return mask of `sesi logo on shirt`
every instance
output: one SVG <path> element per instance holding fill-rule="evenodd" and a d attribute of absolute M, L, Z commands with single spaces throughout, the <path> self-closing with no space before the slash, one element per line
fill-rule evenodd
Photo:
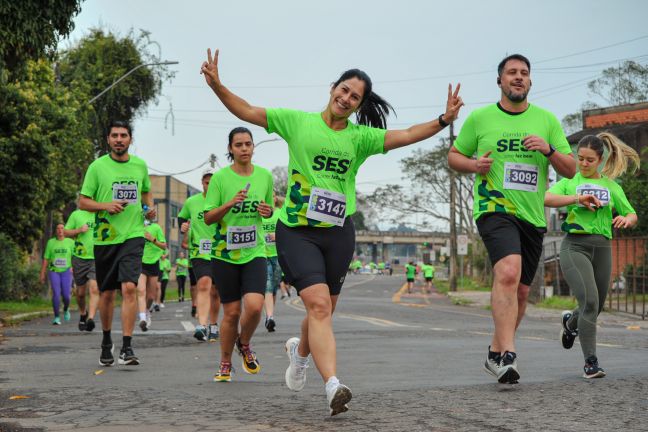
<path fill-rule="evenodd" d="M 349 169 L 351 162 L 349 159 L 343 159 L 322 155 L 318 155 L 314 157 L 313 162 L 312 169 L 315 171 L 325 171 L 334 172 L 338 174 L 345 174 Z"/>
<path fill-rule="evenodd" d="M 257 212 L 258 205 L 261 203 L 257 200 L 251 201 L 247 201 L 247 200 L 240 203 L 235 204 L 231 211 L 233 214 L 244 213 L 252 213 Z"/>

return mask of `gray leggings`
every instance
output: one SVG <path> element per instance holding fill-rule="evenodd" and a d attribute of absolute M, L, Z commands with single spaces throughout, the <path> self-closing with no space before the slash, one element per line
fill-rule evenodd
<path fill-rule="evenodd" d="M 560 253 L 560 265 L 565 278 L 573 293 L 576 297 L 579 305 L 577 309 L 573 311 L 573 315 L 567 324 L 570 329 L 577 328 L 584 357 L 587 361 L 590 356 L 596 356 L 596 326 L 597 318 L 604 306 L 610 282 L 612 259 L 610 240 L 601 235 L 590 235 L 568 234 L 562 242 Z"/>

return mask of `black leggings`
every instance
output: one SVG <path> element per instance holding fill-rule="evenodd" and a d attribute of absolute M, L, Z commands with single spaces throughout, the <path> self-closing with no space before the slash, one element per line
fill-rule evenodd
<path fill-rule="evenodd" d="M 179 299 L 184 299 L 185 284 L 186 280 L 186 276 L 182 275 L 176 277 L 178 285 L 178 295 Z"/>
<path fill-rule="evenodd" d="M 168 283 L 168 279 L 162 279 L 161 282 L 161 294 L 160 299 L 161 303 L 164 303 L 166 288 Z"/>

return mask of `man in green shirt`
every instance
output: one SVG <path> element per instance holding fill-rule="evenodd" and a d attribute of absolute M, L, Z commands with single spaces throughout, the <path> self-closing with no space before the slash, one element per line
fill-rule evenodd
<path fill-rule="evenodd" d="M 122 309 L 121 314 L 123 342 L 118 361 L 122 365 L 139 365 L 139 360 L 134 354 L 131 344 L 137 308 L 136 293 L 136 285 L 141 273 L 144 244 L 144 215 L 151 220 L 155 217 L 147 165 L 143 160 L 128 153 L 132 138 L 130 125 L 125 122 L 113 121 L 108 128 L 107 142 L 111 152 L 97 159 L 88 167 L 82 187 L 79 207 L 84 210 L 95 213 L 94 248 L 96 271 L 100 294 L 99 306 L 103 333 L 100 361 L 101 366 L 112 366 L 114 362 L 111 332 L 116 290 L 120 289 L 122 294 Z"/>
<path fill-rule="evenodd" d="M 203 192 L 192 196 L 187 199 L 178 215 L 178 220 L 181 225 L 181 232 L 185 235 L 192 267 L 196 280 L 196 291 L 195 295 L 196 313 L 198 322 L 194 331 L 194 337 L 200 341 L 215 341 L 219 338 L 218 321 L 218 316 L 220 308 L 220 298 L 213 281 L 212 248 L 217 226 L 205 224 L 204 215 L 205 198 L 213 173 L 210 169 L 202 173 L 202 181 Z"/>
<path fill-rule="evenodd" d="M 407 290 L 408 293 L 411 293 L 415 280 L 417 271 L 415 263 L 412 261 L 408 263 L 407 263 L 405 267 L 406 272 Z"/>
<path fill-rule="evenodd" d="M 182 250 L 175 262 L 176 266 L 176 272 L 175 270 L 176 279 L 178 286 L 178 296 L 179 302 L 184 302 L 185 283 L 188 272 L 189 263 L 187 258 L 185 258 L 185 254 Z"/>
<path fill-rule="evenodd" d="M 160 285 L 157 304 L 159 302 L 160 308 L 165 308 L 164 303 L 166 288 L 168 284 L 170 271 L 171 271 L 171 264 L 168 258 L 168 252 L 165 252 L 161 258 L 159 263 L 160 267 L 161 276 L 160 281 Z"/>
<path fill-rule="evenodd" d="M 80 315 L 79 330 L 92 331 L 95 327 L 94 319 L 99 303 L 99 292 L 97 287 L 94 256 L 94 242 L 93 235 L 95 223 L 95 217 L 93 213 L 78 209 L 71 213 L 65 225 L 64 233 L 66 237 L 74 239 L 75 246 L 73 251 L 72 260 L 73 276 L 77 289 L 76 297 Z M 90 300 L 86 309 L 86 292 L 89 292 Z"/>
<path fill-rule="evenodd" d="M 434 277 L 435 269 L 434 265 L 433 267 L 429 262 L 424 264 L 423 263 L 422 270 L 425 280 L 425 286 L 424 293 L 430 293 L 432 290 L 433 286 L 432 281 Z"/>
<path fill-rule="evenodd" d="M 458 172 L 476 174 L 474 193 L 474 215 L 478 229 L 488 252 L 494 273 L 491 301 L 495 329 L 485 366 L 486 371 L 497 377 L 499 383 L 517 383 L 519 376 L 516 359 L 515 332 L 525 312 L 528 293 L 538 265 L 546 226 L 543 203 L 549 164 L 562 176 L 571 178 L 575 173 L 576 164 L 559 122 L 553 114 L 528 102 L 527 98 L 531 85 L 529 60 L 522 55 L 514 54 L 503 59 L 498 66 L 497 82 L 501 90 L 500 102 L 473 111 L 466 120 L 448 155 L 448 164 Z"/>
<path fill-rule="evenodd" d="M 142 258 L 142 272 L 139 279 L 137 288 L 138 292 L 138 308 L 139 326 L 142 331 L 148 331 L 151 325 L 151 311 L 153 310 L 157 292 L 158 277 L 160 272 L 159 260 L 167 247 L 165 236 L 160 226 L 154 222 L 144 221 L 145 227 L 144 236 L 146 240 Z"/>

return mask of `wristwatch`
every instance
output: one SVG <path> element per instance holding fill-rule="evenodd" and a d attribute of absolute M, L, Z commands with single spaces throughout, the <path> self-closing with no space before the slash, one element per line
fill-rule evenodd
<path fill-rule="evenodd" d="M 549 144 L 550 150 L 547 154 L 543 154 L 548 158 L 551 157 L 556 150 L 556 149 L 553 145 Z"/>

